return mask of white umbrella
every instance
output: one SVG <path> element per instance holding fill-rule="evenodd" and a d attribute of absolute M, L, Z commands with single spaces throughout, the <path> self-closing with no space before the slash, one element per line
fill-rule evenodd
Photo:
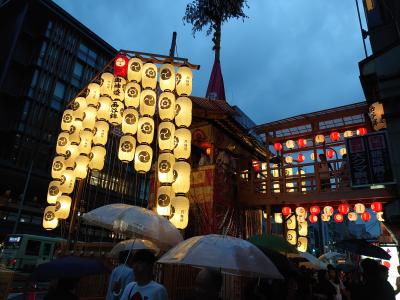
<path fill-rule="evenodd" d="M 251 243 L 241 239 L 222 235 L 210 234 L 212 235 L 197 236 L 184 241 L 179 244 L 170 250 L 158 260 L 159 263 L 191 265 L 198 267 L 205 267 L 218 269 L 225 273 L 237 275 L 264 277 L 278 279 L 284 279 L 279 271 L 269 258 L 260 250 Z"/>
<path fill-rule="evenodd" d="M 159 248 L 152 242 L 148 240 L 142 239 L 128 239 L 130 240 L 125 240 L 120 242 L 114 246 L 110 252 L 110 255 L 118 255 L 119 252 L 124 251 L 132 251 L 144 249 L 150 250 L 157 254 L 159 253 Z"/>
<path fill-rule="evenodd" d="M 303 262 L 299 262 L 299 266 L 303 266 L 315 269 L 325 269 L 327 268 L 327 264 L 323 262 L 314 256 L 307 252 L 301 252 L 298 254 L 288 254 L 289 259 L 290 258 L 294 258 L 296 260 L 300 259 L 299 258 L 303 260 Z"/>
<path fill-rule="evenodd" d="M 87 213 L 82 216 L 83 220 L 89 224 L 99 226 L 116 232 L 120 232 L 129 235 L 150 240 L 156 243 L 160 248 L 167 249 L 181 242 L 183 239 L 179 231 L 170 221 L 150 210 L 141 207 L 118 203 L 103 206 L 95 209 Z"/>
<path fill-rule="evenodd" d="M 319 257 L 318 259 L 326 263 L 332 263 L 336 264 L 336 260 L 342 258 L 346 259 L 346 255 L 342 254 L 343 253 L 333 252 L 327 252 Z"/>

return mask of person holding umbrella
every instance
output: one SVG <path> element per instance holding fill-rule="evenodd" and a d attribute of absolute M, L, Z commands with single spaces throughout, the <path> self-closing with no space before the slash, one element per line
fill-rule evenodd
<path fill-rule="evenodd" d="M 119 264 L 112 272 L 110 277 L 109 284 L 106 297 L 106 300 L 118 300 L 122 294 L 125 288 L 128 284 L 134 280 L 134 274 L 132 268 L 129 267 L 127 263 L 130 255 L 130 251 L 120 251 L 119 254 Z"/>

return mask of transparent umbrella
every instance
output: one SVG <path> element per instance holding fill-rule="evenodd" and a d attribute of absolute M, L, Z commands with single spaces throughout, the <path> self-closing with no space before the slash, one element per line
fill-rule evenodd
<path fill-rule="evenodd" d="M 156 254 L 160 253 L 159 252 L 159 248 L 156 245 L 156 244 L 148 240 L 142 239 L 128 239 L 130 240 L 125 240 L 120 242 L 114 246 L 110 252 L 110 255 L 116 256 L 119 252 L 124 251 L 133 251 L 137 250 L 144 249 L 150 250 Z"/>

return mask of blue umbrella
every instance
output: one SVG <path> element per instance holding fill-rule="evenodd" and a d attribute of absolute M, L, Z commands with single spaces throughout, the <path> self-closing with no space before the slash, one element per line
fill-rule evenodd
<path fill-rule="evenodd" d="M 78 278 L 90 275 L 99 274 L 104 273 L 109 271 L 100 260 L 91 258 L 85 258 L 73 256 L 67 256 L 39 265 L 37 269 L 31 274 L 32 279 L 38 281 L 49 281 L 53 279 L 60 278 Z"/>

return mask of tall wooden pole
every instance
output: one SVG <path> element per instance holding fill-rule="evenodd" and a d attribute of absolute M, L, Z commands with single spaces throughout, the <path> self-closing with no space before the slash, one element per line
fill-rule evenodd
<path fill-rule="evenodd" d="M 81 179 L 79 182 L 76 195 L 74 200 L 73 207 L 71 214 L 71 216 L 68 234 L 67 245 L 67 249 L 70 250 L 71 246 L 71 239 L 75 231 L 76 217 L 78 204 L 81 200 L 83 189 L 85 184 L 84 183 L 84 179 Z"/>
<path fill-rule="evenodd" d="M 173 33 L 171 44 L 171 47 L 169 52 L 169 56 L 172 57 L 176 56 L 175 55 L 176 42 L 177 34 L 178 33 L 174 32 Z"/>

